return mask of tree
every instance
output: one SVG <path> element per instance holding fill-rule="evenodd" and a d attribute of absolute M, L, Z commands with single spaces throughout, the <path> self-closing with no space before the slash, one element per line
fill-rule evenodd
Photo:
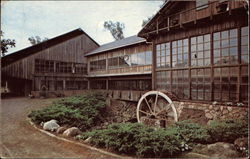
<path fill-rule="evenodd" d="M 109 30 L 111 34 L 115 40 L 119 40 L 124 38 L 123 31 L 124 28 L 125 30 L 125 26 L 124 23 L 116 22 L 109 21 L 105 21 L 104 24 L 104 26 L 105 30 Z"/>
<path fill-rule="evenodd" d="M 4 54 L 8 52 L 9 47 L 15 47 L 16 41 L 13 39 L 1 39 L 1 56 L 2 56 L 6 55 Z M 3 31 L 0 32 L 1 36 L 2 38 L 4 33 L 3 32 Z"/>
<path fill-rule="evenodd" d="M 35 45 L 48 40 L 49 39 L 45 37 L 43 40 L 39 37 L 41 36 L 37 36 L 33 37 L 34 36 L 28 38 L 29 42 L 30 40 L 31 45 Z"/>
<path fill-rule="evenodd" d="M 151 15 L 153 16 L 146 18 L 148 19 L 144 19 L 142 23 L 142 27 L 144 27 L 147 23 L 148 22 L 152 19 L 154 15 Z"/>

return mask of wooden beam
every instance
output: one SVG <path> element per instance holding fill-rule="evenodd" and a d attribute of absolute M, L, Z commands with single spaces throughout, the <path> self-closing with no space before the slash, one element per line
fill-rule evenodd
<path fill-rule="evenodd" d="M 156 88 L 156 45 L 154 40 L 152 46 L 153 47 L 152 52 L 152 61 L 153 59 L 152 64 L 152 90 L 155 90 Z"/>

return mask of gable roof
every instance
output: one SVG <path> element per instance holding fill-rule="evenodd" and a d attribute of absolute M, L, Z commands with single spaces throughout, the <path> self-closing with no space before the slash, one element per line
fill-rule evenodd
<path fill-rule="evenodd" d="M 21 59 L 29 56 L 43 50 L 58 44 L 66 41 L 73 38 L 78 36 L 84 34 L 90 38 L 97 46 L 101 46 L 95 41 L 87 34 L 80 28 L 79 28 L 77 29 L 76 29 L 67 33 L 63 34 L 48 40 L 40 43 L 23 49 L 13 53 L 7 55 L 2 57 L 1 60 L 1 66 L 3 67 Z"/>
<path fill-rule="evenodd" d="M 102 45 L 96 49 L 86 54 L 85 56 L 88 56 L 100 53 L 107 51 L 108 51 L 124 47 L 140 43 L 147 41 L 143 38 L 141 38 L 135 35 L 133 36 L 132 36 L 119 40 L 112 42 Z"/>

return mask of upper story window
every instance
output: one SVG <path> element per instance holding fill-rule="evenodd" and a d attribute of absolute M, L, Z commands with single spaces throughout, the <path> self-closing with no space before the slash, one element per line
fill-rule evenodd
<path fill-rule="evenodd" d="M 92 61 L 90 63 L 90 71 L 94 71 L 107 69 L 106 68 L 106 59 L 102 59 L 104 60 L 100 60 Z"/>
<path fill-rule="evenodd" d="M 211 52 L 210 51 L 211 45 L 210 38 L 210 34 L 205 34 L 207 35 L 203 35 L 196 37 L 192 37 L 191 40 L 191 65 L 194 66 L 203 66 L 210 65 L 210 56 Z"/>
<path fill-rule="evenodd" d="M 172 43 L 172 67 L 187 67 L 188 65 L 188 51 L 189 47 L 188 49 L 189 44 L 188 43 L 188 39 L 184 39 L 180 40 L 174 41 Z"/>
<path fill-rule="evenodd" d="M 157 67 L 161 68 L 165 67 L 167 68 L 171 66 L 170 63 L 170 42 L 166 43 L 164 43 L 157 45 Z"/>
<path fill-rule="evenodd" d="M 249 38 L 249 34 L 248 30 L 249 28 L 248 26 L 246 27 L 242 27 L 241 30 L 241 63 L 244 64 L 249 63 L 249 59 L 248 61 L 249 55 L 249 44 L 248 40 Z"/>
<path fill-rule="evenodd" d="M 217 32 L 213 34 L 213 38 L 214 54 L 214 65 L 222 65 L 233 64 L 237 64 L 238 62 L 238 34 L 237 29 L 233 29 L 224 31 L 221 32 Z"/>
<path fill-rule="evenodd" d="M 208 0 L 196 0 L 196 10 L 198 10 L 208 7 Z"/>

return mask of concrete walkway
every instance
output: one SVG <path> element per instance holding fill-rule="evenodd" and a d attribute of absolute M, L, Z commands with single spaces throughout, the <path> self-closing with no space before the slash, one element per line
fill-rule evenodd
<path fill-rule="evenodd" d="M 23 158 L 92 158 L 113 158 L 113 157 L 99 152 L 70 143 L 65 142 L 51 137 L 38 131 L 32 127 L 26 119 L 28 114 L 32 110 L 39 109 L 51 103 L 56 99 L 39 99 L 17 98 L 12 98 L 8 99 L 1 99 L 1 125 L 0 134 L 1 132 L 0 149 L 1 147 L 0 157 Z"/>

